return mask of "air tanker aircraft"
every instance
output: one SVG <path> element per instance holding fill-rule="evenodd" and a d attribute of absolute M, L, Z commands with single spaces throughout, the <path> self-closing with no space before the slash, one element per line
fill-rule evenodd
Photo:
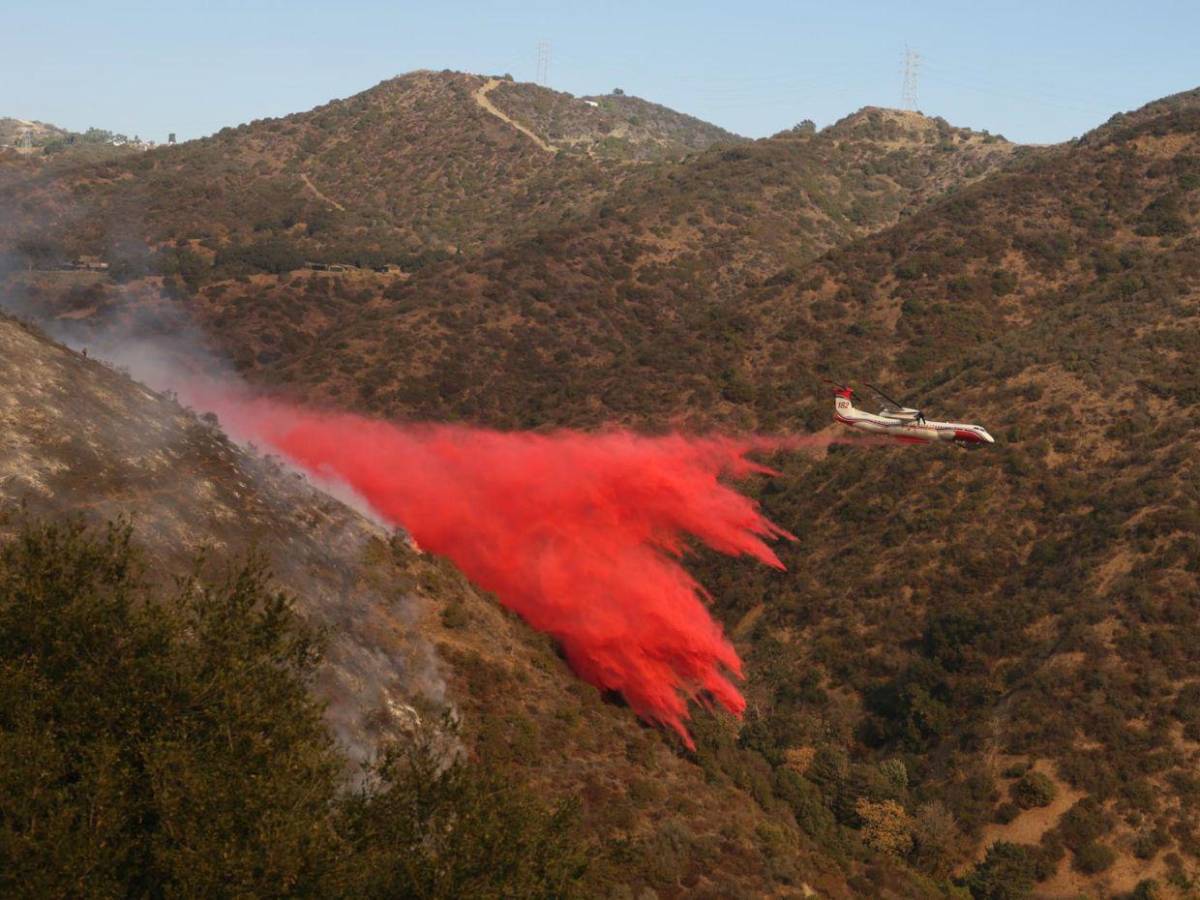
<path fill-rule="evenodd" d="M 983 427 L 973 424 L 931 421 L 926 419 L 921 410 L 902 406 L 872 385 L 866 385 L 884 400 L 879 413 L 871 413 L 855 408 L 853 404 L 854 393 L 851 387 L 830 382 L 834 388 L 835 403 L 834 414 L 837 421 L 852 428 L 893 437 L 900 442 L 911 443 L 950 442 L 971 449 L 994 443 L 994 439 Z"/>

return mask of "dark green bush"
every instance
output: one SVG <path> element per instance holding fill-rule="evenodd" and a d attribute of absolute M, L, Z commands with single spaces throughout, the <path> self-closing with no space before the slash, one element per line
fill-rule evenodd
<path fill-rule="evenodd" d="M 0 749 L 0 893 L 48 896 L 85 892 L 95 895 L 179 893 L 197 895 L 311 888 L 333 864 L 338 843 L 332 804 L 341 766 L 305 684 L 317 661 L 316 639 L 294 619 L 288 599 L 269 590 L 260 568 L 247 567 L 216 584 L 189 579 L 167 596 L 147 590 L 125 527 L 112 527 L 97 539 L 78 526 L 30 525 L 0 550 Z"/>
<path fill-rule="evenodd" d="M 1053 781 L 1044 774 L 1037 772 L 1029 772 L 1012 785 L 1009 792 L 1014 802 L 1023 809 L 1048 806 L 1055 798 L 1057 792 Z"/>
<path fill-rule="evenodd" d="M 447 768 L 444 749 L 437 742 L 419 742 L 386 753 L 378 770 L 384 784 L 383 790 L 365 791 L 347 801 L 340 822 L 340 835 L 347 847 L 349 864 L 341 865 L 334 887 L 339 896 L 358 898 L 569 897 L 587 862 L 572 832 L 573 807 L 566 804 L 549 814 L 530 793 L 513 789 L 502 775 L 482 765 L 460 762 Z"/>
<path fill-rule="evenodd" d="M 1065 845 L 1075 850 L 1094 842 L 1110 830 L 1111 822 L 1099 803 L 1089 797 L 1079 801 L 1063 815 L 1058 826 L 1058 830 Z"/>
<path fill-rule="evenodd" d="M 1116 861 L 1116 853 L 1109 846 L 1095 842 L 1089 842 L 1075 850 L 1073 867 L 1084 874 L 1097 874 L 1108 869 Z"/>
<path fill-rule="evenodd" d="M 1019 900 L 1031 895 L 1036 879 L 1036 861 L 1037 847 L 1007 842 L 997 842 L 990 847 L 984 860 L 976 866 L 964 881 L 974 900 Z"/>
<path fill-rule="evenodd" d="M 994 813 L 994 819 L 997 823 L 1004 824 L 1008 824 L 1017 818 L 1021 812 L 1021 808 L 1017 805 L 1009 801 L 998 806 Z"/>
<path fill-rule="evenodd" d="M 301 268 L 304 260 L 300 249 L 290 240 L 277 237 L 270 237 L 247 244 L 235 244 L 222 248 L 217 254 L 214 266 L 222 277 L 259 272 L 279 274 Z"/>
<path fill-rule="evenodd" d="M 260 565 L 248 564 L 215 581 L 189 576 L 167 590 L 150 584 L 134 550 L 129 527 L 113 526 L 97 537 L 78 525 L 26 524 L 0 548 L 0 896 L 224 896 L 305 895 L 361 897 L 560 896 L 569 893 L 583 866 L 564 808 L 552 813 L 483 765 L 468 765 L 427 739 L 387 752 L 368 791 L 344 793 L 348 764 L 335 750 L 307 684 L 319 660 L 319 640 L 294 615 L 290 599 L 271 588 Z"/>

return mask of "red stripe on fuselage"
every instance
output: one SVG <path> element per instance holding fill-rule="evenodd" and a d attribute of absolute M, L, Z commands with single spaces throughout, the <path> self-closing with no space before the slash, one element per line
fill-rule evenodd
<path fill-rule="evenodd" d="M 923 438 L 909 435 L 887 435 L 886 432 L 873 432 L 887 437 L 891 437 L 898 442 L 909 444 L 922 444 L 931 443 L 930 439 Z M 848 419 L 835 412 L 835 420 L 850 427 L 855 427 L 860 423 L 867 421 L 868 424 L 878 425 L 885 428 L 890 427 L 900 427 L 902 423 L 896 423 L 892 425 L 881 423 L 870 422 L 866 420 Z"/>

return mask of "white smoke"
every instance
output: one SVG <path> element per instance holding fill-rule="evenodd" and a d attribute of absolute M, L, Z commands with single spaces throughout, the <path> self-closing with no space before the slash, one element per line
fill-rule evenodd
<path fill-rule="evenodd" d="M 337 476 L 306 473 L 277 457 L 261 458 L 243 435 L 226 432 L 245 452 L 241 472 L 280 505 L 311 506 L 311 492 L 299 487 L 303 483 L 367 519 L 373 527 L 362 528 L 350 517 L 324 516 L 318 528 L 319 547 L 297 559 L 290 536 L 271 555 L 276 577 L 319 619 L 331 626 L 329 663 L 319 683 L 328 701 L 326 721 L 355 764 L 372 760 L 378 739 L 411 733 L 416 708 L 432 711 L 434 720 L 447 707 L 446 686 L 437 654 L 418 629 L 422 600 L 415 595 L 388 599 L 385 591 L 364 605 L 356 571 L 346 565 L 362 559 L 370 533 L 385 542 L 397 535 L 364 498 Z M 140 313 L 138 304 L 124 302 L 119 285 L 108 315 L 77 318 L 55 317 L 38 297 L 11 287 L 0 290 L 0 309 L 32 324 L 59 343 L 121 372 L 155 392 L 189 400 L 188 384 L 198 379 L 239 395 L 255 393 L 224 357 L 215 351 L 179 305 L 166 301 L 153 315 Z"/>

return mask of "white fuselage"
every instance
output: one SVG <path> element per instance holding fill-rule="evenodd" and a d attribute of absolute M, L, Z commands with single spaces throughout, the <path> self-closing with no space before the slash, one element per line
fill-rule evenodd
<path fill-rule="evenodd" d="M 995 439 L 983 428 L 973 424 L 920 420 L 908 415 L 890 415 L 869 413 L 854 407 L 850 396 L 838 392 L 835 396 L 835 419 L 844 425 L 868 432 L 886 435 L 903 442 L 924 443 L 943 441 L 969 445 L 993 444 Z"/>

